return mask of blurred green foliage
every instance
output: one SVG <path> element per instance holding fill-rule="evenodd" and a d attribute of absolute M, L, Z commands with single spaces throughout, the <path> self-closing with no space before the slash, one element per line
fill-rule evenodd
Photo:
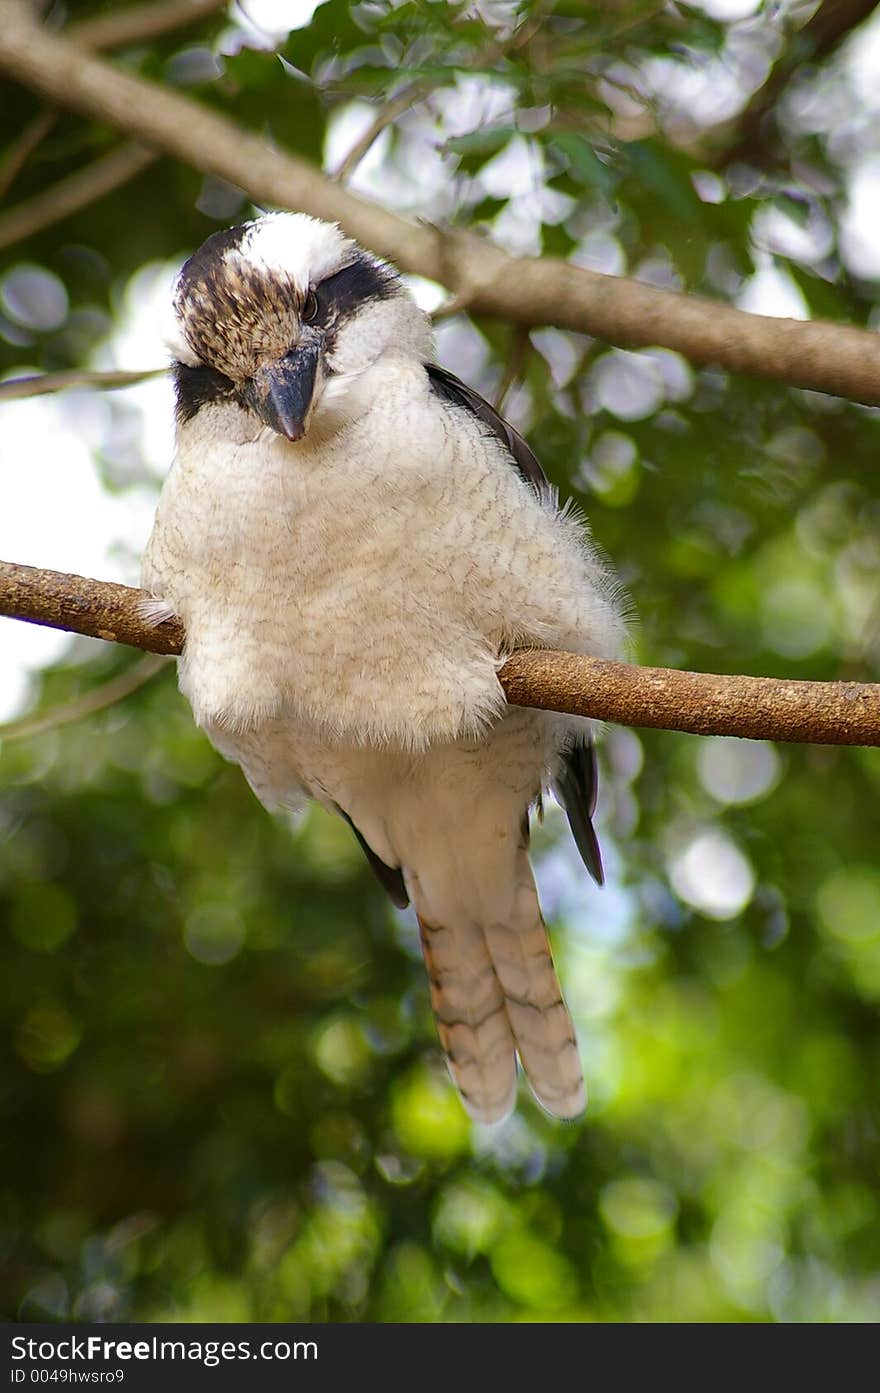
<path fill-rule="evenodd" d="M 298 827 L 269 817 L 195 729 L 168 671 L 118 707 L 0 750 L 0 914 L 3 923 L 0 1220 L 3 1312 L 23 1319 L 868 1321 L 880 1310 L 880 751 L 714 742 L 660 732 L 606 731 L 599 819 L 610 872 L 605 892 L 586 885 L 553 810 L 536 836 L 539 882 L 583 1048 L 592 1105 L 578 1125 L 553 1124 L 526 1096 L 504 1127 L 484 1130 L 468 1123 L 440 1063 L 413 923 L 385 902 L 345 825 L 315 811 Z M 845 263 L 838 234 L 847 176 L 829 131 L 783 122 L 775 174 L 724 169 L 725 127 L 688 133 L 664 96 L 696 71 L 733 58 L 749 32 L 685 5 L 535 3 L 480 6 L 328 2 L 273 49 L 232 33 L 236 11 L 121 53 L 117 59 L 161 81 L 194 84 L 198 96 L 317 163 L 346 119 L 414 84 L 417 104 L 382 137 L 371 192 L 415 213 L 482 226 L 502 240 L 735 301 L 757 265 L 783 274 L 808 311 L 866 324 L 873 288 Z M 440 332 L 443 360 L 491 396 L 511 354 L 521 363 L 507 408 L 619 568 L 640 616 L 635 653 L 643 661 L 709 670 L 879 680 L 880 516 L 875 411 L 689 366 L 669 352 L 626 353 L 547 328 L 522 344 L 507 326 L 455 317 Z M 241 196 L 164 160 L 123 189 L 6 252 L 0 270 L 0 370 L 84 365 L 121 318 L 128 280 L 145 264 L 179 258 L 218 225 L 247 213 Z M 109 130 L 63 113 L 15 180 L 17 199 L 37 192 L 114 142 Z M 50 710 L 130 665 L 131 656 L 82 641 L 40 682 L 38 708 Z M 57 275 L 69 302 L 59 321 L 12 312 L 22 264 Z M 805 207 L 828 235 L 800 254 L 758 232 L 763 216 Z M 6 149 L 38 108 L 31 95 L 8 88 L 1 121 Z M 512 150 L 536 172 L 531 192 L 491 170 Z M 786 7 L 758 17 L 769 53 L 781 46 Z M 133 443 L 124 483 L 155 482 Z M 421 155 L 444 172 L 433 189 L 412 183 Z M 52 21 L 122 6 L 54 6 Z M 849 87 L 832 61 L 823 80 L 836 81 L 841 122 Z M 108 398 L 113 423 L 127 420 L 124 398 Z M 98 459 L 117 488 L 111 448 Z"/>

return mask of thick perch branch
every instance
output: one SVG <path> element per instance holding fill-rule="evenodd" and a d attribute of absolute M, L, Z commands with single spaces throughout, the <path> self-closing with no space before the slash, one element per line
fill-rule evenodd
<path fill-rule="evenodd" d="M 560 652 L 531 650 L 514 653 L 500 671 L 500 681 L 511 704 L 565 712 L 627 724 L 707 734 L 830 744 L 880 745 L 880 685 L 839 682 L 815 682 L 719 675 L 640 667 Z M 173 618 L 153 627 L 142 618 L 140 606 L 149 598 L 143 591 L 117 584 L 0 561 L 0 614 L 165 654 L 180 654 L 185 638 L 182 622 Z"/>
<path fill-rule="evenodd" d="M 679 352 L 696 364 L 707 364 L 841 396 L 866 404 L 880 404 L 880 336 L 848 326 L 780 319 L 750 314 L 723 304 L 585 270 L 554 258 L 513 258 L 477 236 L 461 231 L 446 232 L 411 222 L 349 193 L 299 157 L 272 148 L 260 137 L 175 90 L 163 88 L 89 54 L 71 40 L 48 32 L 19 0 L 0 0 L 0 70 L 48 99 L 127 133 L 130 137 L 244 189 L 254 201 L 301 210 L 343 225 L 348 233 L 404 269 L 445 284 L 469 310 L 528 326 L 551 324 L 631 348 L 661 345 Z"/>

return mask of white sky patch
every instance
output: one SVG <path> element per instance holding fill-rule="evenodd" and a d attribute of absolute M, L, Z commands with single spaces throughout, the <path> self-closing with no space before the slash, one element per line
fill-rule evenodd
<path fill-rule="evenodd" d="M 818 208 L 808 209 L 804 221 L 799 221 L 779 208 L 768 205 L 757 210 L 753 220 L 752 233 L 756 245 L 768 250 L 807 264 L 819 262 L 833 250 L 834 236 L 830 222 Z"/>
<path fill-rule="evenodd" d="M 129 281 L 121 298 L 118 327 L 95 355 L 95 365 L 105 370 L 158 367 L 169 364 L 169 353 L 164 339 L 174 285 L 188 250 L 182 249 L 179 261 L 146 263 Z M 160 377 L 113 394 L 112 401 L 131 406 L 138 437 L 132 443 L 144 464 L 157 477 L 164 477 L 172 458 L 174 445 L 173 390 L 169 377 Z"/>
<path fill-rule="evenodd" d="M 489 357 L 489 348 L 485 338 L 471 321 L 462 315 L 442 320 L 437 327 L 435 336 L 438 360 L 455 370 L 460 377 L 471 385 L 478 385 L 487 368 Z"/>
<path fill-rule="evenodd" d="M 182 249 L 180 259 L 172 262 L 150 262 L 141 267 L 130 279 L 124 289 L 117 309 L 118 317 L 117 327 L 96 355 L 100 367 L 151 367 L 168 363 L 168 354 L 164 346 L 163 333 L 166 314 L 182 264 L 188 254 L 188 249 Z"/>
<path fill-rule="evenodd" d="M 727 187 L 724 181 L 716 174 L 707 170 L 696 170 L 691 175 L 691 181 L 698 196 L 704 203 L 717 205 L 723 203 L 727 196 Z"/>
<path fill-rule="evenodd" d="M 620 858 L 616 846 L 607 834 L 600 833 L 606 881 L 603 887 L 597 886 L 586 869 L 567 827 L 564 814 L 552 794 L 545 801 L 545 820 L 548 828 L 560 831 L 558 841 L 535 857 L 534 868 L 540 901 L 547 919 L 558 919 L 566 924 L 573 943 L 580 939 L 593 950 L 613 949 L 625 943 L 633 933 L 637 901 L 631 891 L 620 883 Z"/>
<path fill-rule="evenodd" d="M 678 402 L 687 400 L 692 394 L 694 386 L 694 372 L 687 360 L 680 354 L 672 350 L 661 348 L 649 348 L 642 351 L 639 356 L 646 359 L 654 365 L 662 383 L 664 396 L 667 401 Z"/>
<path fill-rule="evenodd" d="M 448 297 L 446 289 L 438 283 L 427 278 L 411 274 L 403 274 L 402 280 L 418 306 L 427 314 L 431 314 L 441 306 Z"/>
<path fill-rule="evenodd" d="M 655 57 L 645 61 L 643 72 L 648 94 L 653 96 L 667 115 L 687 118 L 689 124 L 696 128 L 711 126 L 732 118 L 744 106 L 749 89 L 735 65 L 727 58 L 708 60 L 699 65 L 665 57 Z M 754 85 L 760 85 L 760 76 Z"/>
<path fill-rule="evenodd" d="M 440 152 L 435 123 L 417 112 L 402 114 L 393 125 L 382 131 L 346 179 L 346 187 L 371 199 L 383 206 L 395 209 L 409 216 L 436 220 L 451 216 L 456 204 L 457 188 L 451 161 Z M 327 124 L 323 160 L 324 169 L 331 172 L 337 169 L 375 119 L 377 107 L 362 101 L 352 101 L 331 114 Z"/>
<path fill-rule="evenodd" d="M 491 196 L 498 198 L 514 198 L 533 194 L 542 181 L 543 169 L 543 159 L 537 147 L 523 136 L 515 136 L 480 170 L 479 181 L 484 191 Z"/>
<path fill-rule="evenodd" d="M 572 264 L 586 269 L 609 275 L 623 275 L 626 269 L 626 256 L 619 239 L 610 232 L 600 229 L 586 235 L 568 258 Z"/>
<path fill-rule="evenodd" d="M 68 310 L 68 297 L 66 289 L 59 277 L 41 266 L 28 263 L 18 263 L 9 269 L 0 283 L 0 303 L 8 316 L 16 323 L 28 329 L 50 331 L 58 328 L 65 320 Z"/>
<path fill-rule="evenodd" d="M 581 344 L 574 341 L 573 336 L 563 331 L 550 327 L 531 331 L 530 337 L 533 344 L 543 356 L 550 370 L 555 388 L 560 391 L 570 382 L 580 364 L 583 352 Z"/>
<path fill-rule="evenodd" d="M 136 582 L 136 574 L 120 560 L 120 545 L 129 550 L 132 543 L 139 548 L 141 537 L 131 535 L 136 511 L 143 531 L 144 507 L 133 510 L 129 498 L 105 493 L 88 445 L 54 401 L 33 399 L 8 404 L 5 408 L 0 464 L 4 505 L 0 515 L 0 554 L 5 560 L 110 580 Z M 2 680 L 0 684 L 0 721 L 12 718 L 29 696 L 31 672 L 59 659 L 71 640 L 68 634 L 12 620 L 2 621 Z"/>
<path fill-rule="evenodd" d="M 672 861 L 669 870 L 670 881 L 677 896 L 707 917 L 720 921 L 732 919 L 744 909 L 751 899 L 755 885 L 755 876 L 751 864 L 730 837 L 722 829 L 714 828 L 699 833 Z"/>
<path fill-rule="evenodd" d="M 150 532 L 156 496 L 144 475 L 144 469 L 161 478 L 169 466 L 173 450 L 173 394 L 170 379 L 162 377 L 112 395 L 84 390 L 5 404 L 0 453 L 3 507 L 0 511 L 0 555 L 7 561 L 137 585 L 140 555 Z M 101 368 L 145 368 L 166 363 L 159 322 L 179 266 L 154 263 L 137 272 L 121 297 L 119 329 L 95 356 Z M 31 674 L 60 658 L 72 640 L 68 634 L 12 620 L 3 620 L 1 645 L 0 720 L 7 720 L 19 713 L 32 694 Z M 118 492 L 106 491 L 94 459 L 97 452 L 121 461 L 133 485 Z"/>
<path fill-rule="evenodd" d="M 341 106 L 331 113 L 327 122 L 324 144 L 324 169 L 331 171 L 337 169 L 355 145 L 371 126 L 376 114 L 375 109 L 366 101 L 354 100 Z M 370 164 L 383 163 L 379 140 L 376 141 L 361 163 L 369 168 Z"/>
<path fill-rule="evenodd" d="M 635 469 L 638 463 L 638 451 L 635 443 L 630 436 L 618 431 L 604 431 L 595 439 L 588 456 L 582 462 L 579 472 L 580 477 L 587 487 L 603 493 L 614 487 L 615 483 Z"/>
<path fill-rule="evenodd" d="M 518 103 L 516 89 L 497 78 L 487 79 L 458 73 L 453 87 L 436 92 L 434 104 L 441 116 L 444 138 L 468 135 L 476 131 L 504 124 L 505 120 L 512 122 Z"/>

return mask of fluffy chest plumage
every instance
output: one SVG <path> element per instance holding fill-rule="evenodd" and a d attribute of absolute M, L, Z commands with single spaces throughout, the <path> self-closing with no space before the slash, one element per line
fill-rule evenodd
<path fill-rule="evenodd" d="M 402 365 L 387 370 L 371 407 L 336 435 L 289 444 L 230 406 L 201 413 L 181 435 L 177 460 L 166 484 L 144 566 L 144 583 L 179 611 L 189 632 L 180 681 L 201 723 L 245 730 L 284 710 L 321 725 L 341 738 L 373 738 L 411 745 L 476 729 L 501 707 L 494 668 L 504 623 L 505 591 L 513 561 L 512 524 L 527 490 L 478 429 L 457 433 L 429 391 L 420 368 Z"/>

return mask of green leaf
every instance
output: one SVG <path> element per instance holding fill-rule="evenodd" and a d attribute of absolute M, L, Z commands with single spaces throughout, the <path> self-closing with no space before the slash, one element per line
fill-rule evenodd
<path fill-rule="evenodd" d="M 478 130 L 463 136 L 452 137 L 445 142 L 445 149 L 454 154 L 491 156 L 504 148 L 517 133 L 513 126 L 506 125 L 482 130 Z"/>
<path fill-rule="evenodd" d="M 703 213 L 703 206 L 694 189 L 689 176 L 689 167 L 657 141 L 628 142 L 623 148 L 634 175 L 644 187 L 657 195 L 675 215 L 690 223 L 701 221 Z"/>
<path fill-rule="evenodd" d="M 618 181 L 618 174 L 599 158 L 590 142 L 578 132 L 566 130 L 555 130 L 546 137 L 546 145 L 560 152 L 572 173 L 585 185 L 596 188 L 607 194 L 613 191 Z"/>

